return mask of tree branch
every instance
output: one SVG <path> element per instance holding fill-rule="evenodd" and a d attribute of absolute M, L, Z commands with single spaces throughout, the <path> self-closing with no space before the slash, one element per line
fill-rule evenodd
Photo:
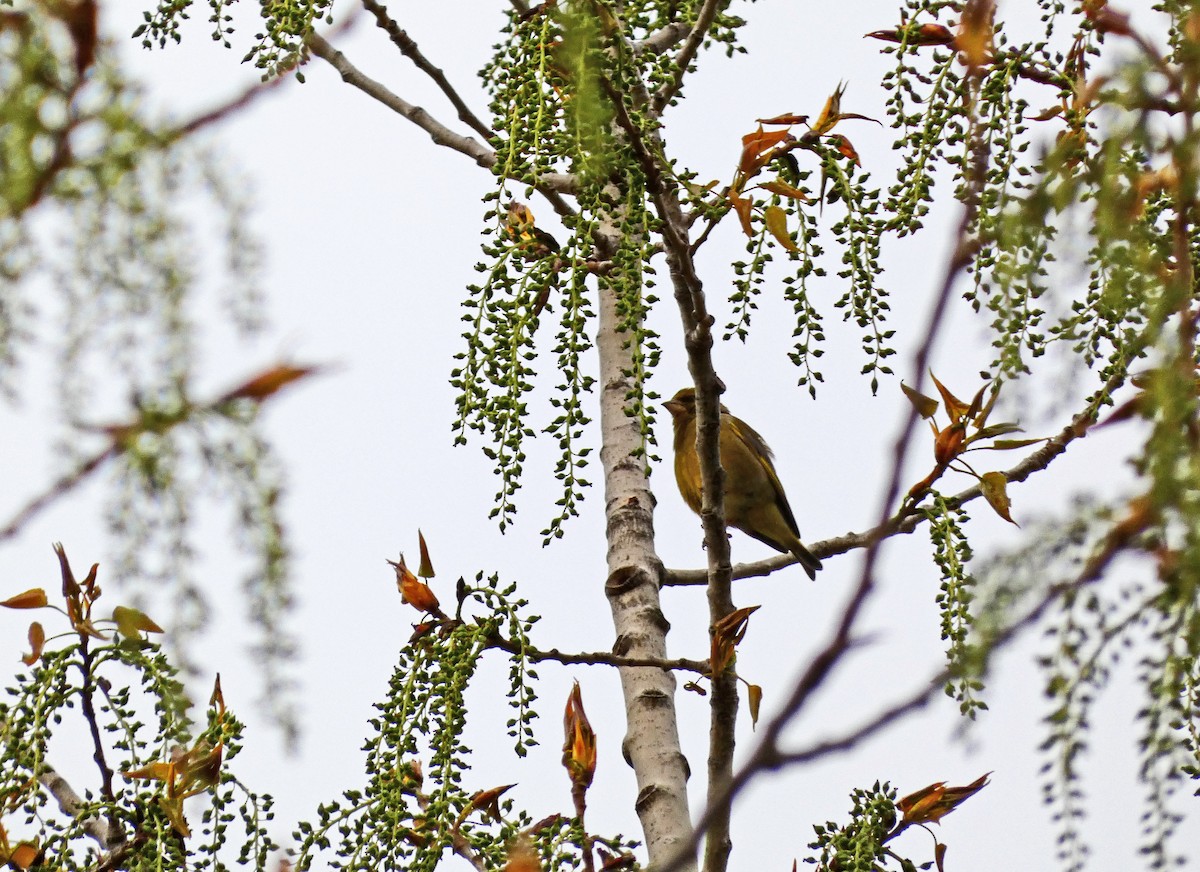
<path fill-rule="evenodd" d="M 362 6 L 375 17 L 377 26 L 385 31 L 403 55 L 411 60 L 415 66 L 432 79 L 458 112 L 458 118 L 486 139 L 490 139 L 495 132 L 475 115 L 448 80 L 442 70 L 430 62 L 421 51 L 416 43 L 398 23 L 390 17 L 384 5 L 376 0 L 362 0 Z"/>
<path fill-rule="evenodd" d="M 79 820 L 80 826 L 84 833 L 98 843 L 104 851 L 114 850 L 115 844 L 110 839 L 111 825 L 98 816 L 91 816 L 80 820 L 80 810 L 86 803 L 65 779 L 53 767 L 43 763 L 37 778 L 40 784 L 55 801 L 62 812 L 73 819 Z"/>
<path fill-rule="evenodd" d="M 536 662 L 555 662 L 565 665 L 605 665 L 621 667 L 650 667 L 659 669 L 691 672 L 701 675 L 707 675 L 709 668 L 707 661 L 692 660 L 683 658 L 673 659 L 646 657 L 629 657 L 606 652 L 563 652 L 557 649 L 539 649 L 528 646 L 521 646 L 512 640 L 497 635 L 488 638 L 489 646 L 511 653 L 522 655 Z"/>
<path fill-rule="evenodd" d="M 103 465 L 105 461 L 119 454 L 119 449 L 115 444 L 94 455 L 73 470 L 57 479 L 46 491 L 31 500 L 15 513 L 0 531 L 0 541 L 4 541 L 17 535 L 26 523 L 60 497 L 64 495 L 90 476 Z"/>
<path fill-rule="evenodd" d="M 631 48 L 635 55 L 646 54 L 660 54 L 672 48 L 692 30 L 686 22 L 673 22 L 650 34 L 646 39 L 632 43 Z"/>
<path fill-rule="evenodd" d="M 684 77 L 700 46 L 705 38 L 718 10 L 721 0 L 705 0 L 696 21 L 682 47 L 673 62 L 674 70 L 671 80 L 664 84 L 656 93 L 651 102 L 651 109 L 655 115 L 659 114 L 676 95 L 682 86 Z"/>
<path fill-rule="evenodd" d="M 378 82 L 365 75 L 318 33 L 311 31 L 306 38 L 306 44 L 310 51 L 333 66 L 345 82 L 357 88 L 424 130 L 435 144 L 460 152 L 485 169 L 493 170 L 497 162 L 496 154 L 491 148 L 470 137 L 456 133 L 429 114 L 426 110 L 403 99 Z M 534 186 L 551 204 L 559 215 L 571 215 L 575 212 L 559 195 L 574 195 L 577 181 L 569 174 L 550 173 L 540 176 Z"/>

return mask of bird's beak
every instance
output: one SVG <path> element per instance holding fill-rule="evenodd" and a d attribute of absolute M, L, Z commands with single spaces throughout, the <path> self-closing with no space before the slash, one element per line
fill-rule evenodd
<path fill-rule="evenodd" d="M 662 404 L 664 408 L 668 410 L 674 419 L 680 419 L 685 413 L 685 408 L 683 404 L 675 400 L 669 400 Z"/>

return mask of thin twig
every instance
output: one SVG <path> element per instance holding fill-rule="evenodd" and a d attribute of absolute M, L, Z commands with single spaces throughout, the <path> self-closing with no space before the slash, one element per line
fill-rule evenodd
<path fill-rule="evenodd" d="M 655 115 L 661 112 L 676 95 L 682 86 L 684 77 L 700 46 L 707 36 L 721 0 L 706 0 L 691 31 L 673 62 L 674 71 L 671 79 L 658 90 L 651 101 L 651 109 Z"/>
<path fill-rule="evenodd" d="M 492 149 L 471 137 L 458 134 L 436 119 L 424 109 L 408 102 L 362 72 L 350 62 L 343 52 L 334 48 L 324 37 L 312 30 L 306 38 L 306 44 L 313 54 L 328 62 L 339 74 L 343 80 L 402 116 L 426 132 L 435 144 L 460 152 L 485 169 L 492 170 L 497 162 L 497 156 Z M 575 194 L 576 180 L 571 174 L 547 173 L 540 176 L 534 186 L 551 204 L 559 215 L 573 215 L 575 210 L 560 196 Z"/>
<path fill-rule="evenodd" d="M 119 454 L 119 448 L 110 444 L 107 448 L 93 456 L 70 472 L 65 474 L 58 479 L 44 492 L 31 500 L 13 515 L 4 527 L 0 529 L 0 541 L 4 541 L 17 535 L 26 523 L 60 497 L 72 490 L 99 469 L 105 461 Z"/>
<path fill-rule="evenodd" d="M 535 662 L 555 662 L 566 665 L 603 665 L 623 667 L 648 667 L 668 670 L 692 672 L 701 675 L 708 674 L 708 662 L 683 658 L 672 659 L 628 657 L 606 652 L 564 652 L 557 649 L 542 649 L 520 645 L 514 641 L 497 635 L 488 638 L 488 646 L 516 654 L 520 654 Z"/>
<path fill-rule="evenodd" d="M 487 125 L 471 110 L 446 77 L 443 70 L 433 64 L 421 51 L 417 44 L 397 22 L 390 17 L 385 6 L 376 0 L 362 0 L 362 6 L 375 17 L 378 27 L 384 30 L 403 55 L 411 60 L 415 66 L 432 79 L 458 112 L 458 118 L 487 140 L 494 136 L 494 131 Z"/>

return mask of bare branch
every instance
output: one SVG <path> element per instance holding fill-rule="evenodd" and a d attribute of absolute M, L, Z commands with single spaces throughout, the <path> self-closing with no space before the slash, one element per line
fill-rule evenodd
<path fill-rule="evenodd" d="M 557 649 L 539 649 L 528 646 L 522 646 L 511 640 L 497 635 L 488 639 L 489 646 L 515 654 L 521 654 L 536 662 L 550 661 L 566 665 L 572 664 L 587 665 L 605 665 L 623 667 L 649 667 L 667 670 L 687 671 L 702 675 L 708 675 L 708 662 L 682 658 L 672 659 L 637 657 L 629 657 L 606 652 L 564 652 Z"/>
<path fill-rule="evenodd" d="M 289 80 L 288 69 L 271 78 L 253 84 L 244 89 L 241 93 L 179 125 L 168 132 L 165 138 L 169 141 L 178 140 L 212 124 L 220 122 L 264 96 L 273 92 Z"/>
<path fill-rule="evenodd" d="M 722 0 L 705 0 L 695 24 L 679 52 L 674 59 L 674 72 L 671 80 L 663 85 L 656 93 L 650 104 L 654 114 L 660 113 L 679 91 L 688 69 L 707 34 Z"/>
<path fill-rule="evenodd" d="M 306 44 L 312 53 L 326 61 L 337 71 L 345 82 L 357 88 L 418 126 L 428 134 L 435 144 L 453 149 L 469 157 L 482 167 L 490 170 L 496 163 L 495 153 L 488 147 L 471 138 L 456 133 L 434 118 L 424 109 L 408 102 L 392 92 L 380 83 L 368 77 L 352 64 L 341 51 L 334 49 L 324 37 L 314 31 L 306 36 Z"/>
<path fill-rule="evenodd" d="M 431 63 L 421 51 L 416 43 L 396 21 L 390 17 L 385 6 L 376 0 L 362 0 L 363 7 L 375 17 L 377 25 L 386 32 L 402 54 L 410 59 L 414 65 L 432 79 L 458 112 L 458 118 L 486 139 L 494 135 L 492 129 L 477 117 L 470 109 L 446 77 L 443 70 Z"/>
<path fill-rule="evenodd" d="M 79 819 L 81 809 L 86 803 L 66 780 L 52 767 L 47 764 L 42 764 L 42 770 L 38 775 L 38 781 L 56 802 L 63 813 L 74 819 Z M 91 816 L 80 820 L 80 825 L 84 833 L 97 842 L 105 852 L 112 850 L 119 841 L 115 843 L 111 840 L 111 826 L 98 816 Z"/>
<path fill-rule="evenodd" d="M 43 493 L 29 501 L 26 505 L 16 512 L 0 531 L 0 542 L 12 538 L 18 534 L 25 524 L 56 500 L 72 490 L 90 476 L 103 465 L 105 461 L 119 453 L 117 446 L 111 445 L 90 458 L 70 472 L 60 477 Z"/>
<path fill-rule="evenodd" d="M 635 55 L 646 54 L 660 54 L 675 46 L 690 32 L 691 28 L 684 22 L 674 22 L 661 28 L 643 40 L 632 43 L 631 48 Z"/>
<path fill-rule="evenodd" d="M 328 62 L 341 76 L 344 81 L 367 94 L 424 130 L 435 144 L 460 152 L 485 169 L 492 170 L 497 162 L 496 154 L 491 148 L 470 137 L 456 133 L 434 118 L 424 109 L 408 102 L 378 82 L 365 75 L 318 33 L 312 30 L 306 38 L 306 44 L 312 53 Z M 574 177 L 567 174 L 549 173 L 540 176 L 534 187 L 545 196 L 559 215 L 571 215 L 575 212 L 559 195 L 573 195 L 576 186 Z"/>

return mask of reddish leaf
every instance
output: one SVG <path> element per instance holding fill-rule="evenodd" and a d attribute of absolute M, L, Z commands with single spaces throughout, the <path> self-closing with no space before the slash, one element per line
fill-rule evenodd
<path fill-rule="evenodd" d="M 755 119 L 759 124 L 779 125 L 790 125 L 807 123 L 808 115 L 799 115 L 791 113 L 784 114 L 765 119 Z"/>
<path fill-rule="evenodd" d="M 880 30 L 867 33 L 865 37 L 896 43 L 903 42 L 911 46 L 946 45 L 953 43 L 954 37 L 951 31 L 943 25 L 935 23 L 926 23 L 915 26 L 911 25 L 890 30 Z"/>
<path fill-rule="evenodd" d="M 412 605 L 420 611 L 440 616 L 440 604 L 436 596 L 428 586 L 417 578 L 406 565 L 402 554 L 399 561 L 387 561 L 395 570 L 398 589 L 402 596 L 402 602 Z"/>
<path fill-rule="evenodd" d="M 43 626 L 38 622 L 32 622 L 28 631 L 28 638 L 32 651 L 21 658 L 24 665 L 31 666 L 39 660 L 43 652 L 46 638 Z"/>
<path fill-rule="evenodd" d="M 8 857 L 8 865 L 23 872 L 31 868 L 36 862 L 41 850 L 36 841 L 32 842 L 24 841 L 17 844 L 12 850 Z"/>
<path fill-rule="evenodd" d="M 845 136 L 839 134 L 830 138 L 830 141 L 838 151 L 838 152 L 858 166 L 861 166 L 861 159 L 851 143 Z M 856 117 L 861 119 L 865 116 L 857 116 L 843 115 L 842 118 Z"/>
<path fill-rule="evenodd" d="M 12 609 L 32 609 L 46 607 L 48 603 L 47 596 L 43 588 L 33 588 L 0 602 L 0 606 Z"/>
<path fill-rule="evenodd" d="M 319 371 L 317 366 L 294 366 L 281 364 L 264 371 L 223 395 L 220 401 L 225 402 L 237 399 L 247 399 L 260 402 L 271 396 L 287 385 L 307 377 Z"/>
<path fill-rule="evenodd" d="M 586 789 L 593 780 L 597 759 L 597 739 L 584 710 L 579 683 L 575 682 L 564 712 L 564 741 L 562 761 L 573 784 Z"/>
<path fill-rule="evenodd" d="M 953 811 L 956 807 L 987 785 L 990 772 L 968 785 L 957 787 L 947 787 L 944 782 L 937 782 L 903 797 L 896 804 L 903 814 L 903 824 L 907 825 L 934 822 Z"/>
<path fill-rule="evenodd" d="M 780 143 L 793 139 L 790 133 L 784 130 L 766 132 L 761 127 L 756 131 L 742 137 L 743 150 L 739 165 L 739 171 L 748 177 L 752 175 L 766 163 L 767 159 L 764 155 Z"/>
<path fill-rule="evenodd" d="M 755 234 L 751 222 L 751 212 L 753 204 L 749 198 L 744 198 L 736 196 L 731 193 L 730 198 L 731 205 L 737 214 L 741 223 L 743 230 L 748 237 L 753 238 Z"/>
<path fill-rule="evenodd" d="M 735 648 L 744 637 L 747 630 L 749 616 L 761 607 L 756 605 L 738 609 L 725 616 L 713 626 L 711 646 L 710 662 L 711 676 L 721 676 L 732 660 Z"/>

